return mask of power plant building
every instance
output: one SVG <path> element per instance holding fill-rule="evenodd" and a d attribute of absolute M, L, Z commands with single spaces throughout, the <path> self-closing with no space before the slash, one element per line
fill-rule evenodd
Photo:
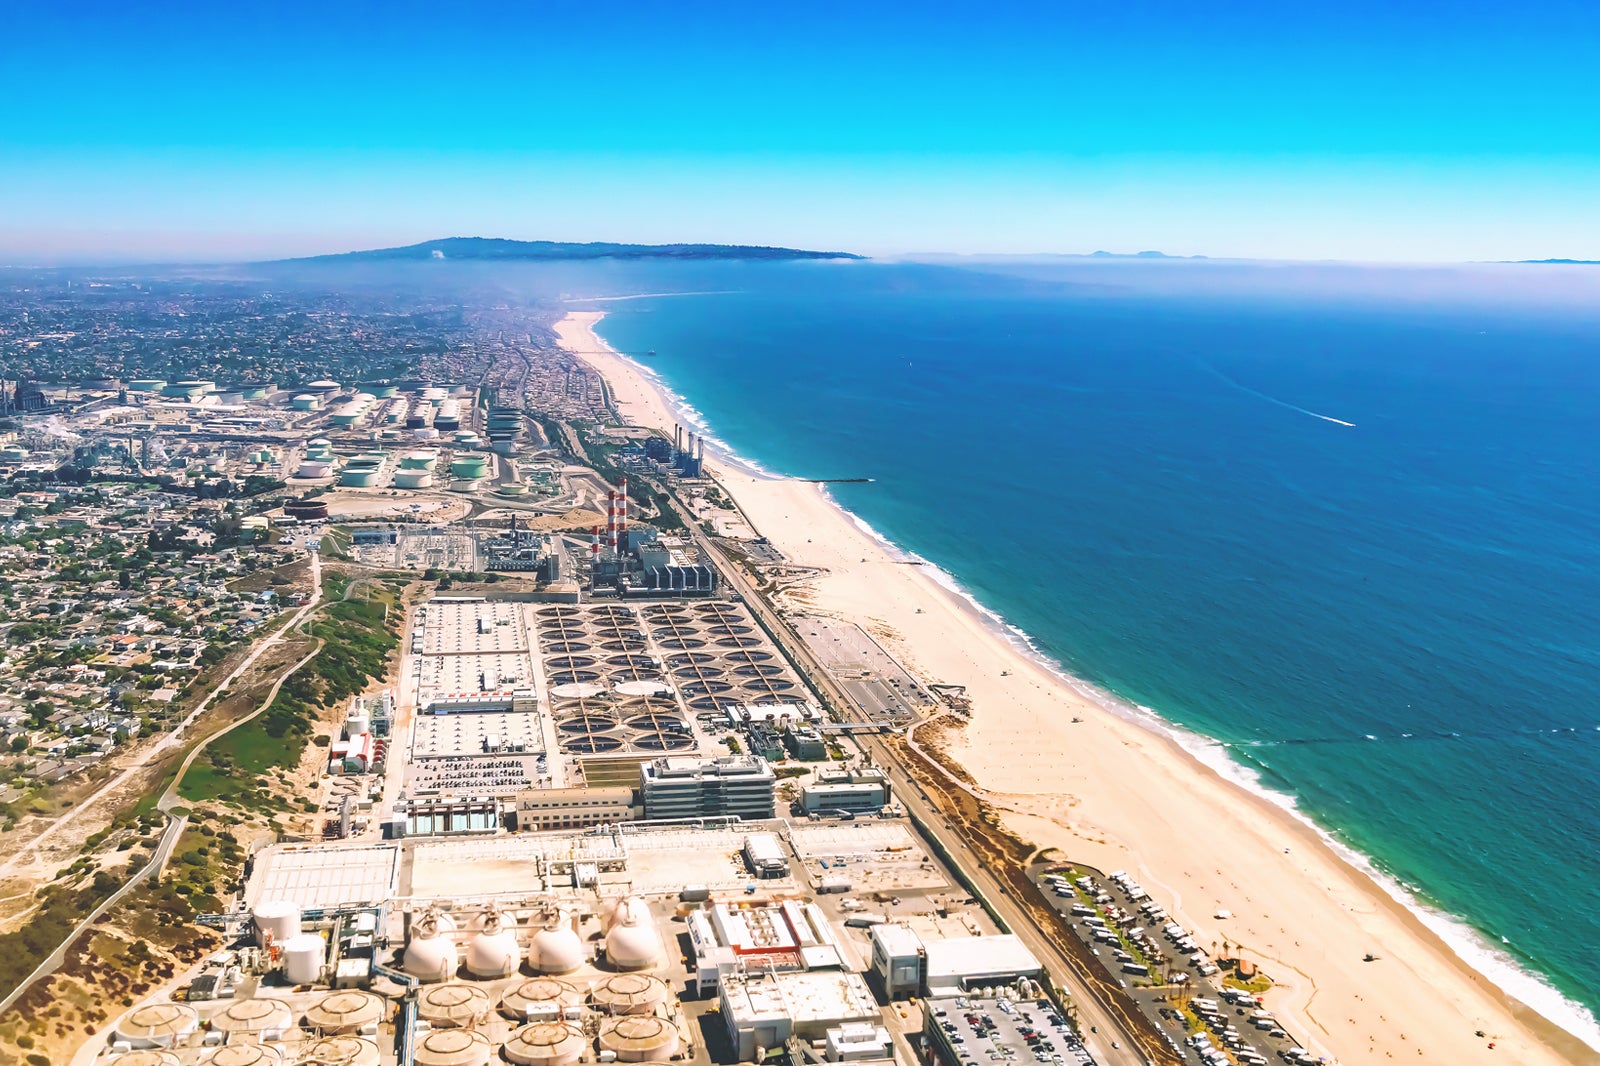
<path fill-rule="evenodd" d="M 755 756 L 730 755 L 707 758 L 688 756 L 665 756 L 640 764 L 641 785 L 646 820 L 667 820 L 733 816 L 745 819 L 769 819 L 775 816 L 775 774 L 766 760 Z"/>

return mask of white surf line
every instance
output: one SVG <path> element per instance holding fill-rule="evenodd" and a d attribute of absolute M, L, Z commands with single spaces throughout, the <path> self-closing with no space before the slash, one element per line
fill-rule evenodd
<path fill-rule="evenodd" d="M 1207 363 L 1200 361 L 1200 365 L 1233 388 L 1268 402 L 1311 417 L 1349 428 L 1356 428 L 1356 424 L 1304 408 L 1245 386 L 1234 380 Z"/>
<path fill-rule="evenodd" d="M 646 293 L 609 296 L 581 297 L 563 296 L 563 301 L 569 303 L 581 303 L 612 302 L 648 298 L 715 295 L 731 295 L 738 294 L 743 290 L 712 290 L 710 291 L 673 292 Z"/>

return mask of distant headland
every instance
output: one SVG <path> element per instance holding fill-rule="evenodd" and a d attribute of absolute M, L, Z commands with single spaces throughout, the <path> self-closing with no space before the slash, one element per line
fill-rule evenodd
<path fill-rule="evenodd" d="M 583 243 L 521 240 L 475 237 L 452 237 L 392 248 L 355 251 L 297 258 L 280 262 L 313 262 L 399 260 L 581 260 L 608 259 L 635 260 L 659 259 L 676 260 L 758 260 L 863 259 L 867 257 L 845 252 L 804 250 L 776 247 L 705 244 L 677 244 L 655 245 L 596 242 Z"/>

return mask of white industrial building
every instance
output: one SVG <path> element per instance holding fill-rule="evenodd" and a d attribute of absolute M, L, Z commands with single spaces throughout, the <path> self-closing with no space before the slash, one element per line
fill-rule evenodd
<path fill-rule="evenodd" d="M 758 878 L 776 878 L 788 876 L 790 870 L 787 851 L 774 833 L 754 833 L 745 838 L 743 853 L 745 860 L 753 875 Z"/>
<path fill-rule="evenodd" d="M 856 814 L 877 812 L 889 804 L 891 795 L 887 778 L 882 770 L 868 768 L 855 770 L 819 770 L 811 783 L 801 789 L 801 806 L 807 815 L 844 811 Z"/>
<path fill-rule="evenodd" d="M 861 975 L 844 971 L 818 971 L 814 972 L 731 974 L 721 982 L 720 1010 L 738 1061 L 757 1061 L 764 1050 L 782 1047 L 791 1037 L 807 1041 L 825 1041 L 830 1030 L 854 1024 L 878 1024 L 881 1011 Z"/>
<path fill-rule="evenodd" d="M 925 939 L 907 925 L 886 922 L 872 928 L 870 935 L 872 946 L 872 971 L 891 999 L 923 992 L 928 995 L 949 995 L 976 988 L 1008 985 L 1022 978 L 1038 978 L 1044 971 L 1039 961 L 1014 934 Z"/>
<path fill-rule="evenodd" d="M 668 820 L 731 816 L 747 819 L 768 819 L 774 817 L 776 777 L 766 760 L 756 756 L 729 755 L 709 758 L 686 756 L 666 756 L 641 764 L 641 788 L 646 820 Z"/>
<path fill-rule="evenodd" d="M 836 933 L 822 910 L 815 905 L 791 900 L 779 902 L 721 903 L 690 913 L 687 920 L 697 992 L 703 994 L 717 987 L 725 978 L 746 968 L 788 972 L 792 971 L 838 969 L 843 965 Z"/>

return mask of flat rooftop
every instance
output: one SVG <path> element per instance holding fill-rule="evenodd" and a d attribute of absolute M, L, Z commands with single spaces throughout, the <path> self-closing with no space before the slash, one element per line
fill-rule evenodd
<path fill-rule="evenodd" d="M 397 890 L 401 851 L 397 844 L 363 846 L 274 846 L 260 852 L 246 888 L 245 900 L 252 905 L 265 900 L 285 900 L 294 902 L 304 910 L 352 904 L 373 904 L 391 899 Z"/>
<path fill-rule="evenodd" d="M 797 1027 L 848 1021 L 881 1021 L 880 1008 L 860 973 L 844 971 L 804 971 L 747 975 L 742 979 L 736 975 L 724 979 L 723 984 L 726 999 L 736 1021 L 746 1022 L 775 1017 L 790 1016 Z"/>

